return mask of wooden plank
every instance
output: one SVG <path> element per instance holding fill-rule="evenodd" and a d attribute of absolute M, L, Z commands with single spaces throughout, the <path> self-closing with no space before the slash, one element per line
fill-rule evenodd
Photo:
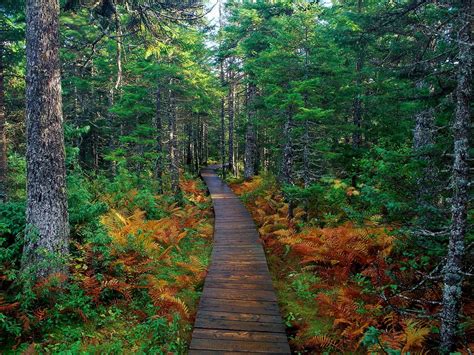
<path fill-rule="evenodd" d="M 205 287 L 211 287 L 223 289 L 249 290 L 265 290 L 274 291 L 272 284 L 268 283 L 264 284 L 260 283 L 249 283 L 235 282 L 231 282 L 225 281 L 221 282 L 213 280 L 205 280 Z"/>
<path fill-rule="evenodd" d="M 254 280 L 256 279 L 243 278 L 236 276 L 228 277 L 230 276 L 225 276 L 209 275 L 208 273 L 206 280 L 207 281 L 215 283 L 222 283 L 226 282 L 230 284 L 248 284 L 259 285 L 259 284 L 263 285 L 274 286 L 273 285 L 270 279 L 260 279 Z"/>
<path fill-rule="evenodd" d="M 211 287 L 211 285 L 207 285 L 203 292 L 203 297 L 208 296 L 214 298 L 226 299 L 237 300 L 253 300 L 260 301 L 258 300 L 269 301 L 277 301 L 274 291 L 256 289 L 250 290 L 221 289 L 219 288 Z"/>
<path fill-rule="evenodd" d="M 249 351 L 259 353 L 288 354 L 289 350 L 288 342 L 262 342 L 244 341 L 222 340 L 216 339 L 208 340 L 210 339 L 193 338 L 191 344 L 190 348 L 194 350 L 202 349 L 203 350 L 215 350 L 248 352 Z"/>
<path fill-rule="evenodd" d="M 202 316 L 205 317 L 210 318 L 230 320 L 241 321 L 261 322 L 270 323 L 280 323 L 281 325 L 282 320 L 280 315 L 265 315 L 261 314 L 241 313 L 224 312 L 203 310 L 198 310 L 198 317 Z"/>
<path fill-rule="evenodd" d="M 240 321 L 226 320 L 211 318 L 206 318 L 201 316 L 197 319 L 194 326 L 198 328 L 211 329 L 236 330 L 241 331 L 257 331 L 262 332 L 281 333 L 285 333 L 284 326 L 280 323 L 268 323 L 260 322 Z"/>
<path fill-rule="evenodd" d="M 210 329 L 196 327 L 194 335 L 196 338 L 213 340 L 214 339 L 224 340 L 245 341 L 268 342 L 285 342 L 287 339 L 285 334 L 279 333 L 266 332 L 248 331 L 232 330 Z"/>
<path fill-rule="evenodd" d="M 265 315 L 280 315 L 278 306 L 275 302 L 257 301 L 228 300 L 222 299 L 212 298 L 206 297 L 207 298 L 202 298 L 199 304 L 199 309 L 217 311 L 240 313 L 262 314 Z"/>

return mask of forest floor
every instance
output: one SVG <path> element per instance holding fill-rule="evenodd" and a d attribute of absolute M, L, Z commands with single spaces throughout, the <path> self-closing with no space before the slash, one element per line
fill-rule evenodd
<path fill-rule="evenodd" d="M 170 195 L 156 195 L 151 183 L 119 174 L 113 183 L 88 185 L 82 180 L 71 179 L 70 196 L 73 243 L 71 253 L 69 282 L 63 283 L 67 275 L 55 275 L 35 285 L 24 284 L 22 291 L 15 286 L 21 245 L 14 241 L 24 228 L 24 214 L 11 203 L 0 215 L 0 226 L 6 233 L 7 247 L 0 244 L 0 327 L 0 351 L 6 353 L 44 352 L 55 353 L 186 353 L 191 340 L 191 334 L 213 247 L 220 247 L 212 239 L 214 228 L 212 205 L 203 182 L 196 178 L 182 177 L 183 201 L 178 205 Z M 261 176 L 248 181 L 229 179 L 231 188 L 247 207 L 257 225 L 292 351 L 300 353 L 365 353 L 369 352 L 412 353 L 435 351 L 433 347 L 438 340 L 439 324 L 435 317 L 418 317 L 412 313 L 400 313 L 398 309 L 421 310 L 427 314 L 437 314 L 439 306 L 421 305 L 413 300 L 440 300 L 440 289 L 416 290 L 397 296 L 399 284 L 415 285 L 423 262 L 397 247 L 403 240 L 395 225 L 383 224 L 375 215 L 361 224 L 346 221 L 336 208 L 312 203 L 309 219 L 302 208 L 295 208 L 292 219 L 288 219 L 288 205 L 279 186 L 271 176 Z M 337 203 L 357 195 L 358 191 L 334 179 L 328 186 L 330 193 L 342 196 Z M 474 304 L 467 299 L 464 306 L 466 314 L 472 314 Z M 467 321 L 463 325 L 468 340 L 474 327 Z M 317 207 L 326 215 L 323 224 L 314 213 Z M 218 216 L 226 209 L 218 206 L 214 212 Z M 321 200 L 332 200 L 323 190 Z M 380 297 L 382 291 L 388 296 L 387 301 Z"/>
<path fill-rule="evenodd" d="M 72 233 L 83 240 L 73 242 L 69 281 L 64 284 L 67 275 L 55 275 L 19 292 L 9 279 L 14 272 L 12 263 L 2 259 L 0 302 L 0 353 L 13 353 L 183 353 L 187 351 L 195 315 L 212 247 L 213 221 L 211 204 L 204 185 L 199 179 L 182 178 L 183 203 L 178 205 L 168 195 L 154 195 L 145 189 L 127 189 L 128 184 L 124 177 L 118 177 L 119 182 L 100 189 L 98 196 L 105 207 L 105 212 L 98 216 L 97 221 L 90 229 L 90 236 L 83 231 L 92 220 L 75 225 Z M 6 255 L 14 249 L 1 249 Z M 88 205 L 82 204 L 82 215 Z"/>

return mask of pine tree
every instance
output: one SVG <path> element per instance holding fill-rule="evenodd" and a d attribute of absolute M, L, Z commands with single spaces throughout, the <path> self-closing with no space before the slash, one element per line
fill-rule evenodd
<path fill-rule="evenodd" d="M 65 149 L 64 142 L 59 53 L 59 2 L 55 0 L 28 0 L 26 4 L 27 26 L 26 36 L 27 46 L 27 100 L 26 104 L 27 122 L 27 210 L 26 214 L 27 226 L 23 263 L 25 268 L 33 268 L 37 277 L 44 277 L 57 272 L 67 273 L 66 259 L 69 248 L 69 229 L 66 187 Z"/>

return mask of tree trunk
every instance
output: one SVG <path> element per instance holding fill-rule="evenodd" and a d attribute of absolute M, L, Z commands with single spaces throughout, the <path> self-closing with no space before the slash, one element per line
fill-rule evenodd
<path fill-rule="evenodd" d="M 186 122 L 185 126 L 186 136 L 187 134 L 186 149 L 186 164 L 189 170 L 193 171 L 193 151 L 192 146 L 193 142 L 192 137 L 192 122 Z"/>
<path fill-rule="evenodd" d="M 228 135 L 229 133 L 228 142 L 228 163 L 230 171 L 234 176 L 236 173 L 235 159 L 234 146 L 234 89 L 233 76 L 232 67 L 229 70 L 229 78 L 228 101 Z"/>
<path fill-rule="evenodd" d="M 193 151 L 193 158 L 194 169 L 193 169 L 196 174 L 199 174 L 200 158 L 199 136 L 200 126 L 200 120 L 198 115 L 196 118 L 196 122 L 191 126 L 192 128 L 192 135 L 193 145 L 192 143 Z"/>
<path fill-rule="evenodd" d="M 4 90 L 4 75 L 3 52 L 3 42 L 0 42 L 0 202 L 5 202 L 7 198 L 7 150 L 6 127 L 6 116 L 4 100 L 5 93 Z"/>
<path fill-rule="evenodd" d="M 304 187 L 307 188 L 310 184 L 311 180 L 310 163 L 310 140 L 308 119 L 306 116 L 304 119 L 303 126 L 304 130 L 303 135 L 303 173 Z M 308 33 L 308 27 L 305 27 L 305 47 L 304 54 L 305 52 L 304 69 L 304 77 L 305 81 L 309 79 L 309 56 Z M 308 93 L 306 90 L 303 95 L 303 99 L 304 107 L 308 109 Z M 305 210 L 307 213 L 307 202 L 305 199 Z"/>
<path fill-rule="evenodd" d="M 27 23 L 26 36 L 27 74 L 26 78 L 27 162 L 27 203 L 26 218 L 27 226 L 23 260 L 23 269 L 32 271 L 37 277 L 46 277 L 56 272 L 67 273 L 66 259 L 69 247 L 69 230 L 66 185 L 65 151 L 63 125 L 59 49 L 59 0 L 26 0 L 26 17 Z"/>
<path fill-rule="evenodd" d="M 169 150 L 170 162 L 169 168 L 171 183 L 171 190 L 177 200 L 180 200 L 181 196 L 181 192 L 179 182 L 179 160 L 178 141 L 177 132 L 176 113 L 177 115 L 174 93 L 170 88 L 167 95 L 169 95 L 168 102 L 169 106 L 168 111 Z"/>
<path fill-rule="evenodd" d="M 357 149 L 361 146 L 362 140 L 361 130 L 362 122 L 362 113 L 361 90 L 361 72 L 363 67 L 364 59 L 364 53 L 359 40 L 358 45 L 356 63 L 355 67 L 356 83 L 357 92 L 354 98 L 353 103 L 353 120 L 354 130 L 352 136 L 352 142 L 353 148 Z M 362 11 L 362 0 L 358 0 L 357 12 L 360 14 Z"/>
<path fill-rule="evenodd" d="M 163 174 L 164 166 L 163 161 L 164 157 L 163 152 L 163 142 L 162 144 L 163 136 L 163 129 L 162 116 L 163 112 L 162 103 L 162 96 L 160 84 L 158 82 L 156 93 L 156 111 L 155 116 L 156 142 L 156 150 L 157 156 L 155 164 L 155 177 L 157 181 L 158 187 L 158 193 L 161 194 L 163 193 Z"/>
<path fill-rule="evenodd" d="M 291 133 L 292 127 L 292 114 L 289 108 L 287 113 L 287 117 L 286 121 L 284 125 L 283 136 L 284 141 L 282 162 L 281 171 L 281 180 L 280 178 L 282 184 L 293 184 L 293 178 L 292 174 L 293 164 L 293 154 L 292 131 Z"/>
<path fill-rule="evenodd" d="M 203 124 L 203 157 L 204 165 L 206 165 L 208 164 L 209 156 L 209 151 L 208 140 L 209 142 L 208 135 L 208 125 L 207 121 L 204 121 Z"/>
<path fill-rule="evenodd" d="M 469 135 L 471 122 L 470 109 L 472 72 L 471 13 L 471 0 L 464 0 L 459 13 L 460 21 L 460 27 L 458 31 L 457 40 L 459 48 L 458 61 L 457 97 L 455 114 L 453 126 L 454 136 L 454 154 L 452 184 L 454 190 L 452 200 L 452 221 L 447 258 L 444 270 L 443 309 L 441 315 L 441 350 L 446 353 L 455 350 L 455 340 L 462 293 L 463 273 L 462 269 L 465 249 L 464 242 L 468 227 L 467 215 L 469 199 L 469 167 L 468 163 L 469 155 Z"/>
<path fill-rule="evenodd" d="M 436 171 L 431 153 L 429 151 L 434 144 L 435 117 L 433 108 L 426 108 L 419 112 L 415 116 L 415 126 L 413 140 L 413 148 L 415 154 L 424 165 L 421 176 L 417 182 L 417 204 L 420 208 L 420 222 L 423 226 L 430 221 L 431 212 L 434 206 Z M 425 84 L 421 81 L 416 84 L 419 89 L 423 88 Z"/>
<path fill-rule="evenodd" d="M 226 180 L 226 172 L 225 141 L 225 99 L 223 96 L 221 99 L 220 126 L 220 150 L 221 160 L 222 168 L 221 166 L 222 171 L 223 179 Z M 220 66 L 220 75 L 221 85 L 223 88 L 225 84 L 224 75 L 224 65 L 222 60 Z"/>
<path fill-rule="evenodd" d="M 256 93 L 256 89 L 255 84 L 251 83 L 248 85 L 247 100 L 248 120 L 246 129 L 245 142 L 244 165 L 244 178 L 248 180 L 252 178 L 255 174 L 255 157 L 257 153 L 256 150 L 256 138 L 255 129 L 253 123 L 254 117 L 254 106 L 253 108 Z"/>
<path fill-rule="evenodd" d="M 121 88 L 122 82 L 123 73 L 122 66 L 122 33 L 119 15 L 117 10 L 116 8 L 114 15 L 115 24 L 116 30 L 116 46 L 117 44 L 116 54 L 117 72 L 117 76 L 114 88 L 115 90 L 119 90 Z"/>

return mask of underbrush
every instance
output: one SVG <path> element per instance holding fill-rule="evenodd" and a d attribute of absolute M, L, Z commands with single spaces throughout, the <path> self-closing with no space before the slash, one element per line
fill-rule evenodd
<path fill-rule="evenodd" d="M 259 227 L 260 235 L 264 245 L 293 350 L 298 353 L 376 353 L 395 354 L 436 352 L 439 329 L 438 314 L 440 310 L 441 279 L 431 280 L 428 276 L 430 271 L 436 268 L 436 258 L 415 253 L 411 239 L 400 233 L 400 226 L 375 211 L 370 215 L 356 209 L 365 198 L 364 193 L 337 180 L 329 180 L 311 188 L 320 195 L 311 197 L 320 203 L 298 204 L 292 213 L 293 218 L 288 218 L 289 207 L 284 198 L 288 191 L 281 192 L 274 179 L 267 177 L 256 177 L 249 181 L 234 180 L 230 185 L 247 205 Z M 466 316 L 461 325 L 464 336 L 460 349 L 467 349 L 473 334 L 473 320 Z M 463 314 L 470 315 L 473 307 L 473 300 L 465 299 Z"/>
<path fill-rule="evenodd" d="M 143 181 L 139 185 L 135 176 L 123 171 L 112 182 L 105 178 L 87 179 L 76 173 L 69 176 L 69 199 L 72 241 L 68 275 L 58 274 L 33 284 L 19 272 L 24 224 L 24 202 L 20 201 L 3 204 L 0 214 L 0 352 L 9 353 L 59 352 L 70 353 L 185 353 L 210 254 L 213 229 L 210 201 L 201 182 L 189 177 L 180 181 L 184 199 L 178 205 L 170 195 L 154 195 L 152 181 Z"/>

